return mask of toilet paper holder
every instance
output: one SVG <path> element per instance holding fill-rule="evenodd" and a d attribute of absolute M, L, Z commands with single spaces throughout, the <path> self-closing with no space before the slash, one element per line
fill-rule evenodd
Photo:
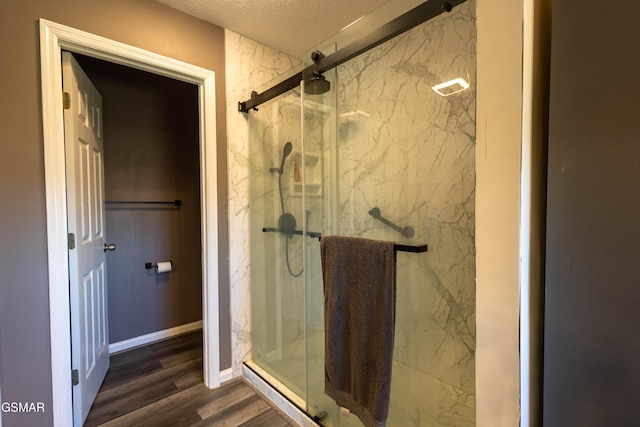
<path fill-rule="evenodd" d="M 156 263 L 145 263 L 145 269 L 157 268 L 158 264 Z M 173 264 L 174 263 L 170 260 L 168 260 L 169 264 L 170 262 L 172 266 Z"/>

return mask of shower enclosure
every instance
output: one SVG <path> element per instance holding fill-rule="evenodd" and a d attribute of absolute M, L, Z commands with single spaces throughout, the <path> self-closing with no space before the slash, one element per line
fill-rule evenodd
<path fill-rule="evenodd" d="M 248 115 L 250 127 L 250 183 L 252 318 L 252 366 L 292 401 L 325 426 L 360 426 L 360 421 L 324 394 L 324 340 L 323 291 L 319 236 L 335 234 L 393 241 L 410 249 L 397 252 L 396 327 L 388 426 L 474 426 L 475 272 L 474 218 L 475 168 L 475 1 L 468 1 L 323 73 L 327 82 L 307 82 L 263 104 Z M 316 52 L 329 55 L 354 38 L 357 27 L 318 48 Z M 311 55 L 306 55 L 303 66 L 312 63 Z M 388 11 L 381 11 L 372 17 L 378 19 Z"/>

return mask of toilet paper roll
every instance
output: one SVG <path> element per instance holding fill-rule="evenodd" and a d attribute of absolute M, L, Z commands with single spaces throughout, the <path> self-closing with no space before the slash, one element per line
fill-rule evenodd
<path fill-rule="evenodd" d="M 171 261 L 166 261 L 162 262 L 158 262 L 157 264 L 156 271 L 158 273 L 166 273 L 171 271 L 172 269 L 172 265 Z"/>

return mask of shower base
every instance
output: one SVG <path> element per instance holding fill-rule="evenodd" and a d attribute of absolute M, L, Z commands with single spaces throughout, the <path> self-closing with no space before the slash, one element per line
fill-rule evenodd
<path fill-rule="evenodd" d="M 276 406 L 294 421 L 302 427 L 316 427 L 320 426 L 302 409 L 305 407 L 305 401 L 278 380 L 252 361 L 245 361 L 242 366 L 242 376 L 254 386 Z"/>

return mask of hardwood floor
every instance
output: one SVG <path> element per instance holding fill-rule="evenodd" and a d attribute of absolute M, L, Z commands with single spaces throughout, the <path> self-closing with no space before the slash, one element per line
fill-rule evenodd
<path fill-rule="evenodd" d="M 151 426 L 158 427 L 165 426 L 180 427 L 184 426 L 273 427 L 288 427 L 297 425 L 287 419 L 242 379 L 235 379 L 225 383 L 218 389 L 210 390 L 204 386 L 202 368 L 202 332 L 198 331 L 110 356 L 111 366 L 84 425 L 88 427 L 97 426 Z"/>

